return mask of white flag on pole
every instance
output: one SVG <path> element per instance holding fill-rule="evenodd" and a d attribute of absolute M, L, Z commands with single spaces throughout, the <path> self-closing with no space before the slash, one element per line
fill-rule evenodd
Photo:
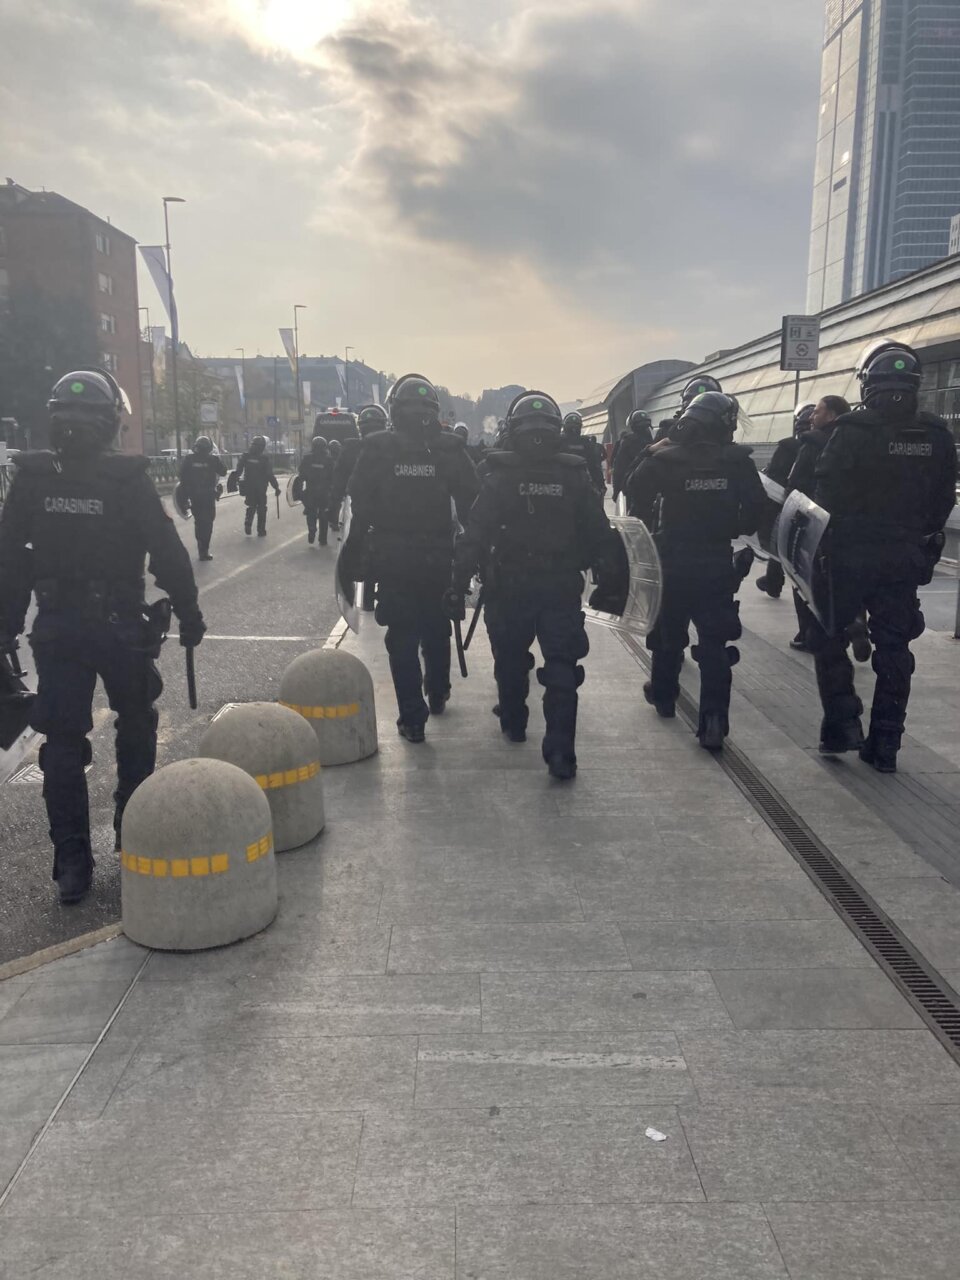
<path fill-rule="evenodd" d="M 311 382 L 305 379 L 302 383 L 303 403 L 305 408 L 309 408 L 311 405 Z"/>
<path fill-rule="evenodd" d="M 154 380 L 162 384 L 165 380 L 166 368 L 166 331 L 164 326 L 151 326 L 150 331 L 153 353 Z"/>
<path fill-rule="evenodd" d="M 141 246 L 139 251 L 147 267 L 167 314 L 173 331 L 177 328 L 175 321 L 176 307 L 171 285 L 167 272 L 165 255 L 163 246 Z"/>
<path fill-rule="evenodd" d="M 297 369 L 296 352 L 294 340 L 294 332 L 292 328 L 279 328 L 279 334 L 289 361 L 291 372 L 296 376 Z"/>
<path fill-rule="evenodd" d="M 241 408 L 245 408 L 245 395 L 243 369 L 242 365 L 236 363 L 235 368 L 235 372 Z"/>

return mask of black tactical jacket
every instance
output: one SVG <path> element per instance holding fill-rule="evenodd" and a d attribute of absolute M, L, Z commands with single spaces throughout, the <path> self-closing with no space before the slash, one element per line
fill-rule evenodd
<path fill-rule="evenodd" d="M 626 493 L 630 515 L 638 516 L 653 532 L 661 549 L 720 549 L 742 534 L 751 534 L 757 530 L 765 506 L 765 494 L 747 446 L 701 441 L 663 444 L 644 458 L 628 481 Z"/>
<path fill-rule="evenodd" d="M 464 532 L 457 541 L 455 582 L 462 590 L 481 564 L 495 589 L 497 579 L 576 573 L 601 563 L 609 555 L 612 532 L 582 457 L 561 452 L 535 461 L 512 451 L 489 452 L 485 461 L 486 472 L 479 495 Z"/>
<path fill-rule="evenodd" d="M 957 457 L 953 436 L 946 423 L 935 415 L 921 412 L 907 422 L 891 423 L 865 407 L 838 418 L 832 435 L 816 463 L 814 499 L 831 514 L 831 525 L 838 535 L 850 540 L 923 538 L 942 529 L 955 504 Z"/>
<path fill-rule="evenodd" d="M 149 461 L 143 457 L 104 453 L 82 458 L 61 457 L 51 452 L 21 454 L 16 460 L 17 472 L 0 516 L 0 626 L 16 636 L 22 629 L 32 590 L 37 582 L 51 581 L 76 590 L 93 581 L 124 589 L 130 598 L 142 598 L 145 559 L 158 585 L 169 594 L 174 609 L 181 619 L 197 611 L 197 591 L 189 557 L 147 471 Z"/>
<path fill-rule="evenodd" d="M 210 505 L 216 501 L 216 489 L 219 479 L 227 474 L 226 465 L 220 457 L 213 454 L 206 455 L 190 453 L 182 461 L 179 473 L 179 481 L 183 486 L 186 497 L 193 503 L 206 501 Z"/>

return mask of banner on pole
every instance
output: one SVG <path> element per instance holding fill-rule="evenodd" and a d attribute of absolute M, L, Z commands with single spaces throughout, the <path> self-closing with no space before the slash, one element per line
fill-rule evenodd
<path fill-rule="evenodd" d="M 150 330 L 154 376 L 155 382 L 161 383 L 165 382 L 166 364 L 166 332 L 164 326 L 151 326 Z"/>
<path fill-rule="evenodd" d="M 309 408 L 311 405 L 311 382 L 307 380 L 303 380 L 301 385 L 302 385 L 303 404 L 305 408 Z"/>
<path fill-rule="evenodd" d="M 172 331 L 176 331 L 176 306 L 172 288 L 172 283 L 168 275 L 165 254 L 163 246 L 146 246 L 140 245 L 140 252 L 159 295 L 171 325 Z"/>
<path fill-rule="evenodd" d="M 235 372 L 241 408 L 245 408 L 245 394 L 243 368 L 241 364 L 235 364 Z"/>
<path fill-rule="evenodd" d="M 292 328 L 280 328 L 279 332 L 288 360 L 291 370 L 296 378 L 297 366 L 296 352 L 294 340 L 294 332 Z"/>

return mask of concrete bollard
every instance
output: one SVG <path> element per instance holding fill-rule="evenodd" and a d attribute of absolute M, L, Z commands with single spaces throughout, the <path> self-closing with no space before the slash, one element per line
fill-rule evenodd
<path fill-rule="evenodd" d="M 230 763 L 204 759 L 179 761 L 161 769 L 141 784 L 128 803 L 122 820 L 121 858 L 122 928 L 129 938 L 144 946 L 173 951 L 204 949 L 229 944 L 260 931 L 274 919 L 279 903 L 269 804 L 263 791 L 248 774 Z"/>
<path fill-rule="evenodd" d="M 298 847 L 313 839 L 324 827 L 324 795 L 316 736 L 306 720 L 289 708 L 271 703 L 258 702 L 228 707 L 215 717 L 201 738 L 198 753 L 199 757 L 223 760 L 240 768 L 253 777 L 266 795 L 272 815 L 274 846 L 277 852 Z"/>
<path fill-rule="evenodd" d="M 323 766 L 355 762 L 376 753 L 378 744 L 373 682 L 363 663 L 356 657 L 340 650 L 324 649 L 302 654 L 289 665 L 282 677 L 279 698 L 280 703 L 306 718 L 313 727 L 319 746 L 319 758 Z"/>

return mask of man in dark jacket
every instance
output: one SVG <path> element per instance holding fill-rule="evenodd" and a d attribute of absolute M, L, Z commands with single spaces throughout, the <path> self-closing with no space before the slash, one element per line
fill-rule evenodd
<path fill-rule="evenodd" d="M 673 417 L 661 420 L 655 435 L 655 442 L 658 443 L 669 436 L 674 430 L 683 414 L 695 398 L 710 391 L 722 392 L 721 382 L 709 375 L 702 375 L 687 382 L 681 393 L 681 402 L 680 407 L 675 413 Z"/>
<path fill-rule="evenodd" d="M 40 753 L 44 797 L 54 849 L 53 875 L 63 904 L 80 902 L 92 884 L 93 865 L 85 767 L 91 760 L 92 701 L 98 676 L 102 680 L 115 720 L 117 777 L 114 823 L 118 850 L 122 814 L 131 794 L 155 768 L 158 718 L 154 704 L 164 688 L 156 665 L 172 606 L 180 621 L 180 644 L 192 647 L 201 642 L 205 629 L 189 557 L 147 473 L 148 459 L 109 451 L 129 402 L 111 375 L 102 370 L 78 370 L 58 379 L 48 403 L 52 452 L 25 453 L 16 458 L 17 472 L 0 517 L 0 652 L 11 651 L 23 629 L 32 593 L 37 597 L 37 612 L 30 638 L 38 679 L 38 693 L 30 715 L 33 729 L 47 736 Z M 144 598 L 144 566 L 148 556 L 152 576 L 170 598 L 147 607 Z"/>
<path fill-rule="evenodd" d="M 267 534 L 267 488 L 271 486 L 276 494 L 280 492 L 270 459 L 266 454 L 266 438 L 258 435 L 251 443 L 249 450 L 240 457 L 236 470 L 236 477 L 245 500 L 244 533 L 251 535 L 255 515 L 257 522 L 257 535 L 264 538 Z"/>
<path fill-rule="evenodd" d="M 776 483 L 786 488 L 790 473 L 797 459 L 803 438 L 811 427 L 815 405 L 811 402 L 799 406 L 795 409 L 793 434 L 778 441 L 773 454 L 763 472 Z M 785 575 L 778 559 L 770 559 L 766 564 L 764 572 L 756 581 L 757 589 L 776 599 L 780 598 L 785 582 Z"/>
<path fill-rule="evenodd" d="M 627 419 L 626 430 L 617 441 L 612 456 L 612 495 L 614 502 L 618 500 L 620 493 L 624 491 L 626 481 L 644 452 L 653 442 L 652 424 L 648 414 L 638 409 L 633 411 Z"/>
<path fill-rule="evenodd" d="M 465 522 L 478 490 L 477 476 L 458 435 L 441 431 L 439 397 L 435 386 L 420 375 L 408 374 L 396 381 L 386 400 L 393 429 L 366 437 L 348 486 L 353 511 L 350 531 L 341 553 L 344 574 L 359 582 L 371 576 L 377 583 L 376 619 L 387 628 L 385 640 L 398 703 L 400 735 L 412 743 L 424 742 L 427 715 L 442 714 L 450 694 L 450 624 L 441 603 L 451 580 L 454 532 L 452 505 L 460 524 Z M 419 665 L 422 648 L 425 670 Z"/>
<path fill-rule="evenodd" d="M 212 441 L 206 436 L 197 436 L 192 452 L 183 459 L 179 474 L 179 487 L 181 499 L 188 503 L 193 516 L 199 561 L 209 561 L 213 558 L 209 550 L 216 513 L 216 504 L 221 491 L 220 479 L 227 474 L 227 467 L 220 457 L 214 454 Z"/>
<path fill-rule="evenodd" d="M 679 421 L 681 439 L 656 446 L 634 471 L 627 488 L 628 511 L 653 529 L 665 576 L 660 617 L 646 641 L 652 656 L 651 680 L 644 688 L 646 698 L 662 717 L 673 717 L 679 690 L 679 676 L 691 621 L 696 625 L 698 641 L 691 651 L 700 668 L 699 741 L 705 749 L 719 750 L 727 733 L 732 668 L 739 659 L 739 651 L 729 643 L 741 635 L 738 605 L 734 598 L 741 579 L 733 564 L 731 540 L 757 530 L 766 497 L 747 447 L 732 444 L 739 406 L 733 397 L 710 391 L 693 400 Z"/>
<path fill-rule="evenodd" d="M 606 484 L 604 473 L 602 449 L 593 437 L 583 435 L 583 421 L 581 415 L 575 411 L 567 414 L 562 421 L 562 444 L 564 452 L 581 457 L 585 463 L 590 481 L 601 495 L 605 494 Z"/>
<path fill-rule="evenodd" d="M 294 484 L 294 497 L 301 501 L 308 529 L 308 543 L 313 544 L 317 539 L 321 546 L 327 546 L 328 508 L 334 471 L 334 466 L 326 439 L 318 436 L 313 438 L 310 451 L 301 461 Z"/>
<path fill-rule="evenodd" d="M 863 406 L 838 419 L 816 462 L 814 500 L 830 513 L 829 560 L 834 615 L 829 633 L 816 622 L 808 629 L 823 709 L 820 751 L 829 755 L 859 749 L 861 758 L 880 772 L 894 772 L 904 727 L 914 662 L 909 646 L 925 630 L 917 589 L 931 580 L 943 546 L 943 528 L 955 504 L 957 458 L 952 432 L 942 419 L 918 409 L 921 367 L 917 353 L 904 344 L 882 340 L 864 352 L 858 370 Z M 860 719 L 862 705 L 856 694 L 845 629 L 864 608 L 867 612 L 876 678 L 869 731 L 864 741 Z"/>

